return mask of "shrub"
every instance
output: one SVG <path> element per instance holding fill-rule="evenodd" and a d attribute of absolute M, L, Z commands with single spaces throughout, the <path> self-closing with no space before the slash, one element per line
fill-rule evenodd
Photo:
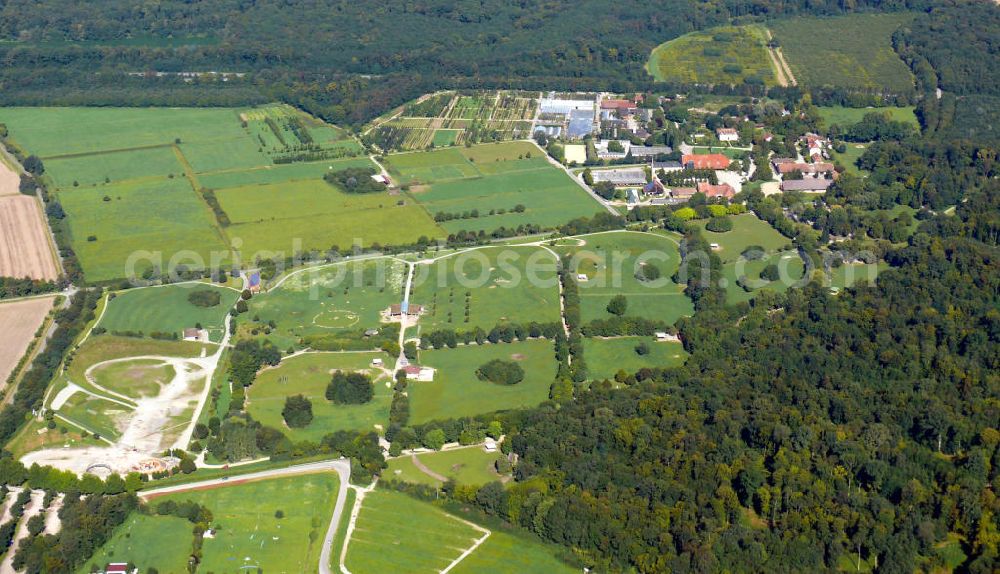
<path fill-rule="evenodd" d="M 214 290 L 195 290 L 188 295 L 188 301 L 194 306 L 206 308 L 218 306 L 221 301 L 221 297 L 220 293 Z"/>
<path fill-rule="evenodd" d="M 522 381 L 524 377 L 524 371 L 522 367 L 515 362 L 495 359 L 481 366 L 475 373 L 480 380 L 489 381 L 496 384 L 509 385 L 513 385 Z"/>
<path fill-rule="evenodd" d="M 773 264 L 769 264 L 761 271 L 760 275 L 761 279 L 768 281 L 773 281 L 779 279 L 780 273 L 777 265 Z"/>
<path fill-rule="evenodd" d="M 706 229 L 713 232 L 722 233 L 730 231 L 733 229 L 733 222 L 727 217 L 712 217 L 706 225 Z"/>
<path fill-rule="evenodd" d="M 706 207 L 713 218 L 718 217 L 722 217 L 728 214 L 728 210 L 725 205 L 713 204 Z"/>
<path fill-rule="evenodd" d="M 307 398 L 300 394 L 298 395 L 290 396 L 286 398 L 285 405 L 282 411 L 282 415 L 287 425 L 292 428 L 302 428 L 308 426 L 313 419 L 312 404 Z"/>
<path fill-rule="evenodd" d="M 749 261 L 758 260 L 764 257 L 765 252 L 762 246 L 756 245 L 751 245 L 744 249 L 741 255 L 745 260 Z"/>
<path fill-rule="evenodd" d="M 607 306 L 607 311 L 613 315 L 622 316 L 626 313 L 628 303 L 626 297 L 623 295 L 619 294 L 612 297 Z"/>
<path fill-rule="evenodd" d="M 353 372 L 349 373 L 338 371 L 334 375 L 325 392 L 325 398 L 337 404 L 361 404 L 369 402 L 373 396 L 373 386 L 368 376 L 362 373 Z"/>
<path fill-rule="evenodd" d="M 646 262 L 645 265 L 640 266 L 636 272 L 636 278 L 642 281 L 653 281 L 659 279 L 661 276 L 661 271 L 657 266 L 650 262 Z"/>
<path fill-rule="evenodd" d="M 648 355 L 650 351 L 648 344 L 644 342 L 637 344 L 634 350 L 635 350 L 636 354 L 641 356 Z"/>
<path fill-rule="evenodd" d="M 688 207 L 684 207 L 674 212 L 673 216 L 683 221 L 688 221 L 693 219 L 697 216 L 697 212 L 692 208 Z"/>

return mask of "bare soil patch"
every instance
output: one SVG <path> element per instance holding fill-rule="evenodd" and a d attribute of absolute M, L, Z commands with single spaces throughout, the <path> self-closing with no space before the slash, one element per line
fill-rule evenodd
<path fill-rule="evenodd" d="M 52 309 L 54 296 L 34 299 L 4 303 L 0 303 L 0 324 L 3 328 L 0 332 L 0 381 L 5 381 L 29 345 L 39 327 L 48 313 Z"/>
<path fill-rule="evenodd" d="M 516 353 L 511 355 L 511 359 L 515 361 L 522 361 L 525 359 L 525 355 L 518 353 Z"/>
<path fill-rule="evenodd" d="M 3 161 L 0 159 L 0 196 L 13 195 L 18 195 L 19 193 L 20 176 Z"/>
<path fill-rule="evenodd" d="M 49 280 L 57 280 L 58 270 L 49 242 L 48 231 L 39 204 L 35 198 L 19 194 L 15 196 L 0 196 L 0 276 Z"/>

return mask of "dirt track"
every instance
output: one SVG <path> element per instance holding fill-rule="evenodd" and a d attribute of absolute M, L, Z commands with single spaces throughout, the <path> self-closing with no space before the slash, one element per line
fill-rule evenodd
<path fill-rule="evenodd" d="M 49 280 L 57 279 L 58 271 L 50 246 L 47 229 L 40 206 L 35 198 L 19 194 L 12 196 L 0 196 L 0 276 Z"/>
<path fill-rule="evenodd" d="M 48 313 L 52 309 L 54 297 L 45 297 L 5 303 L 0 303 L 0 325 L 4 326 L 0 334 L 0 384 L 5 380 L 26 350 L 34 335 Z"/>

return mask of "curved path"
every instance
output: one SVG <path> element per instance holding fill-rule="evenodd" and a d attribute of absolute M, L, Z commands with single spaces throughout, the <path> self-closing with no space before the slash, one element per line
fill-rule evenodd
<path fill-rule="evenodd" d="M 350 477 L 350 462 L 347 458 L 310 463 L 238 475 L 231 479 L 225 478 L 214 479 L 141 491 L 137 494 L 141 498 L 148 501 L 158 496 L 191 490 L 200 490 L 240 484 L 248 481 L 322 472 L 337 472 L 339 479 L 339 488 L 333 513 L 322 545 L 318 568 L 319 574 L 334 574 L 330 566 L 331 562 L 333 541 L 345 506 Z"/>

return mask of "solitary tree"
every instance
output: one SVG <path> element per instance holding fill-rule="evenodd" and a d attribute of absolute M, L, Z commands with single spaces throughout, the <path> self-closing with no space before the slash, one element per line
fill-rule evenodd
<path fill-rule="evenodd" d="M 619 294 L 612 297 L 607 306 L 607 311 L 612 314 L 618 316 L 622 316 L 626 313 L 628 304 L 626 297 L 623 295 Z"/>
<path fill-rule="evenodd" d="M 300 394 L 287 397 L 282 411 L 282 415 L 287 425 L 292 428 L 302 428 L 309 425 L 313 419 L 313 414 L 311 401 Z"/>

